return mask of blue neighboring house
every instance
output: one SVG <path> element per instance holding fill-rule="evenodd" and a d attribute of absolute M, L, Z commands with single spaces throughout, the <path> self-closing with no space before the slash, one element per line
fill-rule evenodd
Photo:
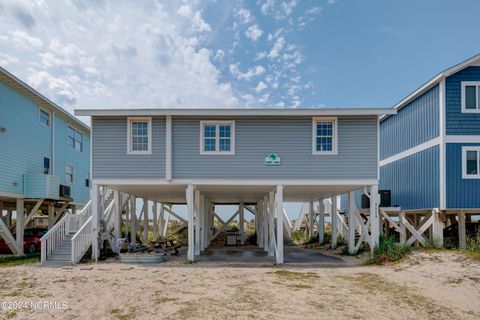
<path fill-rule="evenodd" d="M 38 212 L 50 213 L 50 227 L 66 210 L 84 206 L 89 201 L 90 193 L 90 128 L 75 117 L 33 89 L 4 69 L 0 67 L 0 212 L 2 217 L 0 225 L 0 237 L 10 238 L 5 229 L 13 229 L 12 211 L 18 217 L 17 212 L 24 211 L 25 225 L 32 221 L 32 217 Z M 20 246 L 12 249 L 21 250 Z M 32 210 L 36 211 L 30 216 Z"/>

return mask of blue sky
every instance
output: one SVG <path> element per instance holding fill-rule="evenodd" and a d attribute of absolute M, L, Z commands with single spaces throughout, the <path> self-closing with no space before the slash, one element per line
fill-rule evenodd
<path fill-rule="evenodd" d="M 105 1 L 79 0 L 65 1 L 0 1 L 0 64 L 71 112 L 75 108 L 138 107 L 389 107 L 440 71 L 479 52 L 478 38 L 480 1 L 423 1 L 324 0 L 314 1 L 144 1 Z"/>

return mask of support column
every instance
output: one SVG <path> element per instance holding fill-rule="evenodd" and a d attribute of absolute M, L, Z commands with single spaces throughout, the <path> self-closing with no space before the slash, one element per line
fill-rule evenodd
<path fill-rule="evenodd" d="M 200 213 L 200 192 L 199 190 L 195 190 L 194 195 L 194 214 L 195 234 L 194 243 L 195 251 L 195 255 L 200 255 L 200 225 L 199 221 Z"/>
<path fill-rule="evenodd" d="M 378 185 L 376 184 L 370 186 L 370 246 L 372 253 L 375 248 L 379 246 L 379 239 L 380 231 L 378 207 L 379 203 Z"/>
<path fill-rule="evenodd" d="M 143 231 L 143 244 L 146 245 L 147 245 L 148 241 L 148 233 L 149 229 L 148 216 L 148 199 L 144 198 L 143 199 L 143 203 L 142 210 L 144 222 Z"/>
<path fill-rule="evenodd" d="M 400 236 L 400 242 L 401 244 L 405 244 L 406 242 L 406 227 L 404 222 L 406 221 L 405 213 L 404 211 L 400 211 L 399 214 L 399 227 L 401 231 Z"/>
<path fill-rule="evenodd" d="M 355 253 L 355 232 L 356 228 L 355 217 L 354 211 L 356 206 L 355 203 L 354 191 L 350 191 L 349 194 L 348 198 L 349 202 L 348 219 L 348 251 L 351 255 Z"/>
<path fill-rule="evenodd" d="M 48 206 L 48 229 L 50 230 L 53 226 L 55 218 L 55 208 L 53 204 L 51 203 L 49 203 Z M 9 223 L 8 225 L 10 225 Z"/>
<path fill-rule="evenodd" d="M 152 233 L 153 240 L 156 241 L 158 237 L 159 231 L 158 222 L 158 218 L 157 213 L 158 205 L 156 201 L 154 201 L 152 207 L 153 224 L 152 227 L 153 228 Z"/>
<path fill-rule="evenodd" d="M 268 206 L 269 208 L 269 201 L 267 196 L 265 196 L 263 202 L 263 227 L 263 231 L 264 251 L 268 253 L 269 249 L 269 236 L 270 238 L 269 231 L 269 220 L 270 222 Z"/>
<path fill-rule="evenodd" d="M 434 216 L 433 225 L 432 223 L 433 238 L 434 242 L 437 247 L 443 247 L 443 234 L 444 224 L 442 220 L 442 214 L 440 210 L 436 209 L 434 209 L 432 213 Z"/>
<path fill-rule="evenodd" d="M 131 203 L 131 230 L 130 243 L 133 245 L 137 244 L 136 243 L 137 227 L 136 208 L 136 198 L 133 194 L 130 199 Z"/>
<path fill-rule="evenodd" d="M 121 236 L 121 220 L 122 206 L 122 202 L 121 195 L 119 191 L 114 191 L 114 221 L 113 242 L 113 246 L 114 246 L 113 250 L 116 254 L 120 253 L 120 249 L 118 245 L 118 240 Z"/>
<path fill-rule="evenodd" d="M 204 238 L 205 228 L 204 224 L 205 218 L 205 213 L 204 208 L 205 210 L 205 206 L 204 204 L 205 200 L 203 195 L 200 195 L 198 218 L 199 217 L 198 221 L 199 223 L 199 240 L 198 244 L 199 248 L 199 255 L 204 249 Z"/>
<path fill-rule="evenodd" d="M 193 262 L 194 260 L 194 189 L 193 185 L 189 184 L 186 190 L 186 196 L 188 216 L 188 243 L 187 260 Z"/>
<path fill-rule="evenodd" d="M 310 201 L 309 204 L 309 226 L 308 237 L 311 238 L 314 236 L 314 215 L 315 217 L 314 209 L 314 205 L 313 201 Z"/>
<path fill-rule="evenodd" d="M 274 209 L 274 200 L 275 194 L 272 190 L 269 194 L 268 217 L 269 221 L 268 226 L 269 239 L 268 252 L 268 256 L 274 256 L 275 254 L 275 246 L 274 225 L 275 214 Z"/>
<path fill-rule="evenodd" d="M 320 199 L 319 202 L 319 213 L 318 228 L 319 240 L 319 244 L 323 244 L 325 239 L 325 209 L 323 199 Z"/>
<path fill-rule="evenodd" d="M 244 216 L 244 203 L 240 203 L 239 210 L 239 224 L 240 240 L 240 244 L 243 246 L 245 242 L 245 238 L 244 229 L 245 225 Z"/>
<path fill-rule="evenodd" d="M 464 250 L 466 249 L 466 224 L 465 213 L 462 211 L 461 210 L 458 214 L 458 222 L 459 242 L 459 249 Z"/>
<path fill-rule="evenodd" d="M 277 231 L 276 235 L 277 239 L 277 249 L 276 264 L 283 264 L 284 260 L 283 247 L 283 185 L 277 185 L 275 198 L 276 202 L 276 207 L 275 205 L 277 220 Z"/>
<path fill-rule="evenodd" d="M 17 253 L 18 257 L 24 254 L 24 231 L 25 227 L 24 223 L 25 221 L 24 204 L 24 200 L 22 199 L 16 199 L 16 240 L 19 251 Z"/>
<path fill-rule="evenodd" d="M 100 192 L 98 184 L 93 184 L 91 190 L 91 202 L 92 208 L 91 206 L 92 216 L 92 259 L 97 262 L 100 254 L 99 247 L 99 229 L 100 217 L 99 219 L 101 207 L 100 202 Z"/>
<path fill-rule="evenodd" d="M 256 226 L 257 244 L 260 248 L 263 248 L 263 201 L 261 200 L 257 202 L 255 219 L 257 222 Z"/>
<path fill-rule="evenodd" d="M 338 232 L 337 227 L 338 229 L 337 220 L 337 197 L 332 195 L 331 200 L 331 204 L 332 202 L 331 209 L 331 225 L 332 229 L 331 242 L 331 248 L 334 249 L 337 247 L 337 242 Z"/>
<path fill-rule="evenodd" d="M 7 214 L 6 223 L 9 229 L 11 227 L 12 223 L 12 210 L 8 209 L 7 210 Z M 53 223 L 52 224 L 53 226 Z"/>

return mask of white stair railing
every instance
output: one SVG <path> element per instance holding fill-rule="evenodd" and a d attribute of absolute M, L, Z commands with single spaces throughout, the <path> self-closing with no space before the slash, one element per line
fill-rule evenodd
<path fill-rule="evenodd" d="M 60 220 L 60 221 L 51 228 L 41 239 L 41 263 L 47 261 L 49 255 L 51 255 L 58 246 L 64 241 L 65 237 L 70 231 L 70 226 L 69 226 L 71 214 L 67 212 Z"/>
<path fill-rule="evenodd" d="M 82 226 L 72 238 L 71 254 L 72 264 L 73 265 L 77 264 L 82 258 L 91 245 L 92 243 L 92 216 L 90 216 Z"/>
<path fill-rule="evenodd" d="M 292 225 L 290 220 L 285 209 L 283 207 L 283 219 L 286 231 L 287 231 L 288 237 L 292 238 L 291 237 L 292 229 Z"/>

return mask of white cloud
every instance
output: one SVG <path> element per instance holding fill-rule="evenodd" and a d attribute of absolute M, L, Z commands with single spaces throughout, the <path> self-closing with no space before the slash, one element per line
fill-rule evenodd
<path fill-rule="evenodd" d="M 43 42 L 39 38 L 31 36 L 25 32 L 17 29 L 17 30 L 13 31 L 9 33 L 10 39 L 10 41 L 23 47 L 30 48 L 37 48 L 43 45 Z"/>
<path fill-rule="evenodd" d="M 262 74 L 266 71 L 264 67 L 259 65 L 258 65 L 254 67 L 250 68 L 245 72 L 240 71 L 238 64 L 231 64 L 229 67 L 230 73 L 234 76 L 239 80 L 245 80 L 250 81 L 253 77 L 258 76 Z"/>
<path fill-rule="evenodd" d="M 218 49 L 215 54 L 214 59 L 215 61 L 219 61 L 219 62 L 223 61 L 224 55 L 225 57 L 225 52 L 223 50 L 219 49 Z"/>
<path fill-rule="evenodd" d="M 285 45 L 285 40 L 283 37 L 279 37 L 275 42 L 272 48 L 268 54 L 268 58 L 271 59 L 277 58 L 280 54 L 280 52 L 283 48 Z"/>
<path fill-rule="evenodd" d="M 249 23 L 253 21 L 253 17 L 251 13 L 248 9 L 242 8 L 241 9 L 235 10 L 234 15 L 238 18 L 239 18 L 241 22 L 245 24 Z"/>
<path fill-rule="evenodd" d="M 266 0 L 261 6 L 261 12 L 266 15 L 270 13 L 274 6 L 274 0 Z"/>
<path fill-rule="evenodd" d="M 259 27 L 257 24 L 250 26 L 245 33 L 248 38 L 255 42 L 256 41 L 262 36 L 263 32 Z"/>
<path fill-rule="evenodd" d="M 317 14 L 321 12 L 322 11 L 322 7 L 320 6 L 316 6 L 311 8 L 306 11 L 307 14 Z"/>
<path fill-rule="evenodd" d="M 259 93 L 269 87 L 262 81 L 260 81 L 257 85 L 255 89 L 256 92 Z"/>
<path fill-rule="evenodd" d="M 210 32 L 211 28 L 209 24 L 205 22 L 202 16 L 200 11 L 193 12 L 192 7 L 191 9 L 190 5 L 185 4 L 180 7 L 177 11 L 178 14 L 183 17 L 188 18 L 191 22 L 193 27 L 199 32 Z"/>
<path fill-rule="evenodd" d="M 327 4 L 332 5 L 336 3 L 337 3 L 338 0 L 328 0 L 327 3 Z"/>
<path fill-rule="evenodd" d="M 6 67 L 10 65 L 15 64 L 19 61 L 18 58 L 8 55 L 10 54 L 0 53 L 0 66 Z"/>

